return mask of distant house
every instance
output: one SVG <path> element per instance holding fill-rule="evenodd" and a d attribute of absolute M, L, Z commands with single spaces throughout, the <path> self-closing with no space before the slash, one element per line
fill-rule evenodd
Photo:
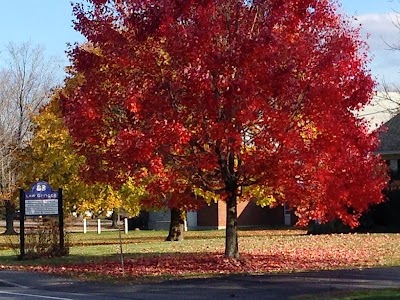
<path fill-rule="evenodd" d="M 367 215 L 367 223 L 373 223 L 369 225 L 374 227 L 375 230 L 388 231 L 399 231 L 400 229 L 400 197 L 400 93 L 390 93 L 386 94 L 378 93 L 373 102 L 359 114 L 369 121 L 371 130 L 379 130 L 379 136 L 380 144 L 377 152 L 387 164 L 389 168 L 391 180 L 389 189 L 386 191 L 387 201 L 379 205 L 374 206 Z"/>
<path fill-rule="evenodd" d="M 378 152 L 384 160 L 386 160 L 390 168 L 393 173 L 397 173 L 399 169 L 400 149 L 400 114 L 397 114 L 390 119 L 382 125 L 382 131 L 379 136 L 380 140 L 380 144 Z"/>
<path fill-rule="evenodd" d="M 400 108 L 400 93 L 390 92 L 388 93 L 378 93 L 374 98 L 370 104 L 357 114 L 360 117 L 368 121 L 370 125 L 369 128 L 370 131 L 377 130 L 381 131 L 379 135 L 380 143 L 377 153 L 381 155 L 384 160 L 386 160 L 392 170 L 398 170 L 398 165 L 397 160 L 400 159 L 400 114 L 399 116 Z"/>
<path fill-rule="evenodd" d="M 378 93 L 370 105 L 365 108 L 359 115 L 370 122 L 370 130 L 380 130 L 379 136 L 380 144 L 377 153 L 378 155 L 379 153 L 389 166 L 391 171 L 396 173 L 399 170 L 398 163 L 400 156 L 400 93 Z"/>

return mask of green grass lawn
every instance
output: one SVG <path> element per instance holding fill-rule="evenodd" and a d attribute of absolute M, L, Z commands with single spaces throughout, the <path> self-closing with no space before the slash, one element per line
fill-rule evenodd
<path fill-rule="evenodd" d="M 120 253 L 120 238 L 118 232 L 114 231 L 105 231 L 100 234 L 95 232 L 81 233 L 67 233 L 67 238 L 70 251 L 70 255 L 60 258 L 54 258 L 50 261 L 45 259 L 19 262 L 16 257 L 19 253 L 19 236 L 8 236 L 0 235 L 0 264 L 40 264 L 44 262 L 54 264 L 62 262 L 66 263 L 78 261 L 94 261 L 103 259 Z M 209 249 L 219 249 L 223 252 L 224 240 L 224 230 L 195 231 L 185 232 L 185 240 L 181 242 L 165 242 L 168 231 L 149 231 L 129 231 L 128 234 L 122 233 L 121 236 L 123 253 L 128 257 L 135 257 L 155 254 L 179 252 L 183 253 L 188 252 L 205 252 Z"/>
<path fill-rule="evenodd" d="M 224 230 L 194 231 L 185 232 L 185 240 L 180 242 L 165 242 L 167 231 L 131 231 L 127 234 L 122 233 L 122 246 L 126 273 L 133 278 L 156 276 L 210 276 L 235 273 L 256 274 L 274 272 L 286 272 L 348 268 L 361 268 L 377 266 L 400 266 L 400 234 L 346 234 L 324 235 L 308 235 L 302 230 L 239 230 L 239 243 L 240 259 L 235 261 L 225 259 L 223 255 L 224 251 Z M 119 236 L 118 232 L 107 231 L 99 234 L 92 232 L 86 234 L 80 233 L 68 233 L 68 243 L 71 251 L 68 256 L 56 258 L 18 261 L 16 257 L 18 253 L 18 236 L 0 236 L 0 268 L 26 269 L 71 275 L 91 274 L 118 277 L 121 273 Z M 16 249 L 9 249 L 12 243 Z"/>

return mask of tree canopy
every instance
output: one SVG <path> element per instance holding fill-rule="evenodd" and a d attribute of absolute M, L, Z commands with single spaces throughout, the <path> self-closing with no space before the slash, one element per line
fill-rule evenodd
<path fill-rule="evenodd" d="M 174 191 L 182 195 L 190 193 L 212 197 L 227 202 L 226 256 L 238 257 L 237 226 L 237 200 L 252 200 L 262 205 L 286 204 L 296 209 L 301 225 L 315 218 L 323 222 L 337 218 L 355 227 L 359 215 L 372 204 L 382 201 L 381 190 L 385 187 L 384 169 L 373 152 L 377 144 L 376 135 L 367 132 L 366 123 L 354 116 L 354 111 L 366 105 L 373 96 L 374 82 L 367 67 L 368 59 L 365 44 L 346 18 L 337 13 L 336 1 L 320 0 L 200 1 L 166 0 L 108 1 L 88 0 L 86 4 L 76 4 L 74 10 L 77 20 L 75 26 L 87 39 L 88 43 L 71 49 L 72 77 L 80 76 L 81 80 L 74 90 L 62 99 L 64 116 L 72 135 L 87 158 L 93 175 L 115 182 L 127 175 L 140 179 L 151 175 L 152 181 L 146 188 L 151 192 Z M 192 198 L 181 196 L 178 201 L 193 202 Z"/>
<path fill-rule="evenodd" d="M 87 183 L 81 175 L 83 170 L 86 166 L 85 157 L 79 154 L 73 146 L 73 141 L 63 121 L 59 107 L 59 95 L 61 91 L 57 91 L 46 106 L 42 108 L 39 114 L 32 116 L 33 136 L 27 147 L 20 151 L 19 158 L 21 162 L 19 170 L 21 174 L 19 184 L 26 189 L 35 181 L 44 180 L 48 182 L 55 188 L 63 188 L 64 209 L 69 212 L 74 211 L 84 215 L 87 210 L 99 215 L 117 208 L 122 208 L 131 215 L 138 215 L 140 208 L 140 203 L 139 199 L 145 195 L 145 191 L 141 188 L 134 185 L 131 180 L 127 179 L 120 189 L 115 189 L 109 184 L 101 182 Z"/>

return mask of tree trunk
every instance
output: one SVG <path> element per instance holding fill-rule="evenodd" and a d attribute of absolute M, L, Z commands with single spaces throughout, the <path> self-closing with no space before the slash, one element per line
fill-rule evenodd
<path fill-rule="evenodd" d="M 237 196 L 236 191 L 229 192 L 229 196 L 226 202 L 227 207 L 226 214 L 226 228 L 225 249 L 225 257 L 234 258 L 239 258 L 238 243 L 237 219 Z"/>
<path fill-rule="evenodd" d="M 6 231 L 2 234 L 9 235 L 13 235 L 17 234 L 15 230 L 14 229 L 14 225 L 15 209 L 15 205 L 11 200 L 7 200 L 5 201 L 6 215 Z"/>
<path fill-rule="evenodd" d="M 169 234 L 166 239 L 166 241 L 182 241 L 183 239 L 184 226 L 185 218 L 185 211 L 177 208 L 173 208 L 170 210 L 171 214 L 171 218 L 170 225 Z"/>
<path fill-rule="evenodd" d="M 118 212 L 114 209 L 111 216 L 112 220 L 112 223 L 111 228 L 115 228 L 114 229 L 118 228 L 118 221 L 119 217 Z"/>

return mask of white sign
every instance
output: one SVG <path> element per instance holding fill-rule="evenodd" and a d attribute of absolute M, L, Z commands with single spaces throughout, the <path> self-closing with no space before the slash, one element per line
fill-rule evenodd
<path fill-rule="evenodd" d="M 58 213 L 58 199 L 31 199 L 25 201 L 25 215 L 28 216 L 53 215 L 57 215 Z"/>

